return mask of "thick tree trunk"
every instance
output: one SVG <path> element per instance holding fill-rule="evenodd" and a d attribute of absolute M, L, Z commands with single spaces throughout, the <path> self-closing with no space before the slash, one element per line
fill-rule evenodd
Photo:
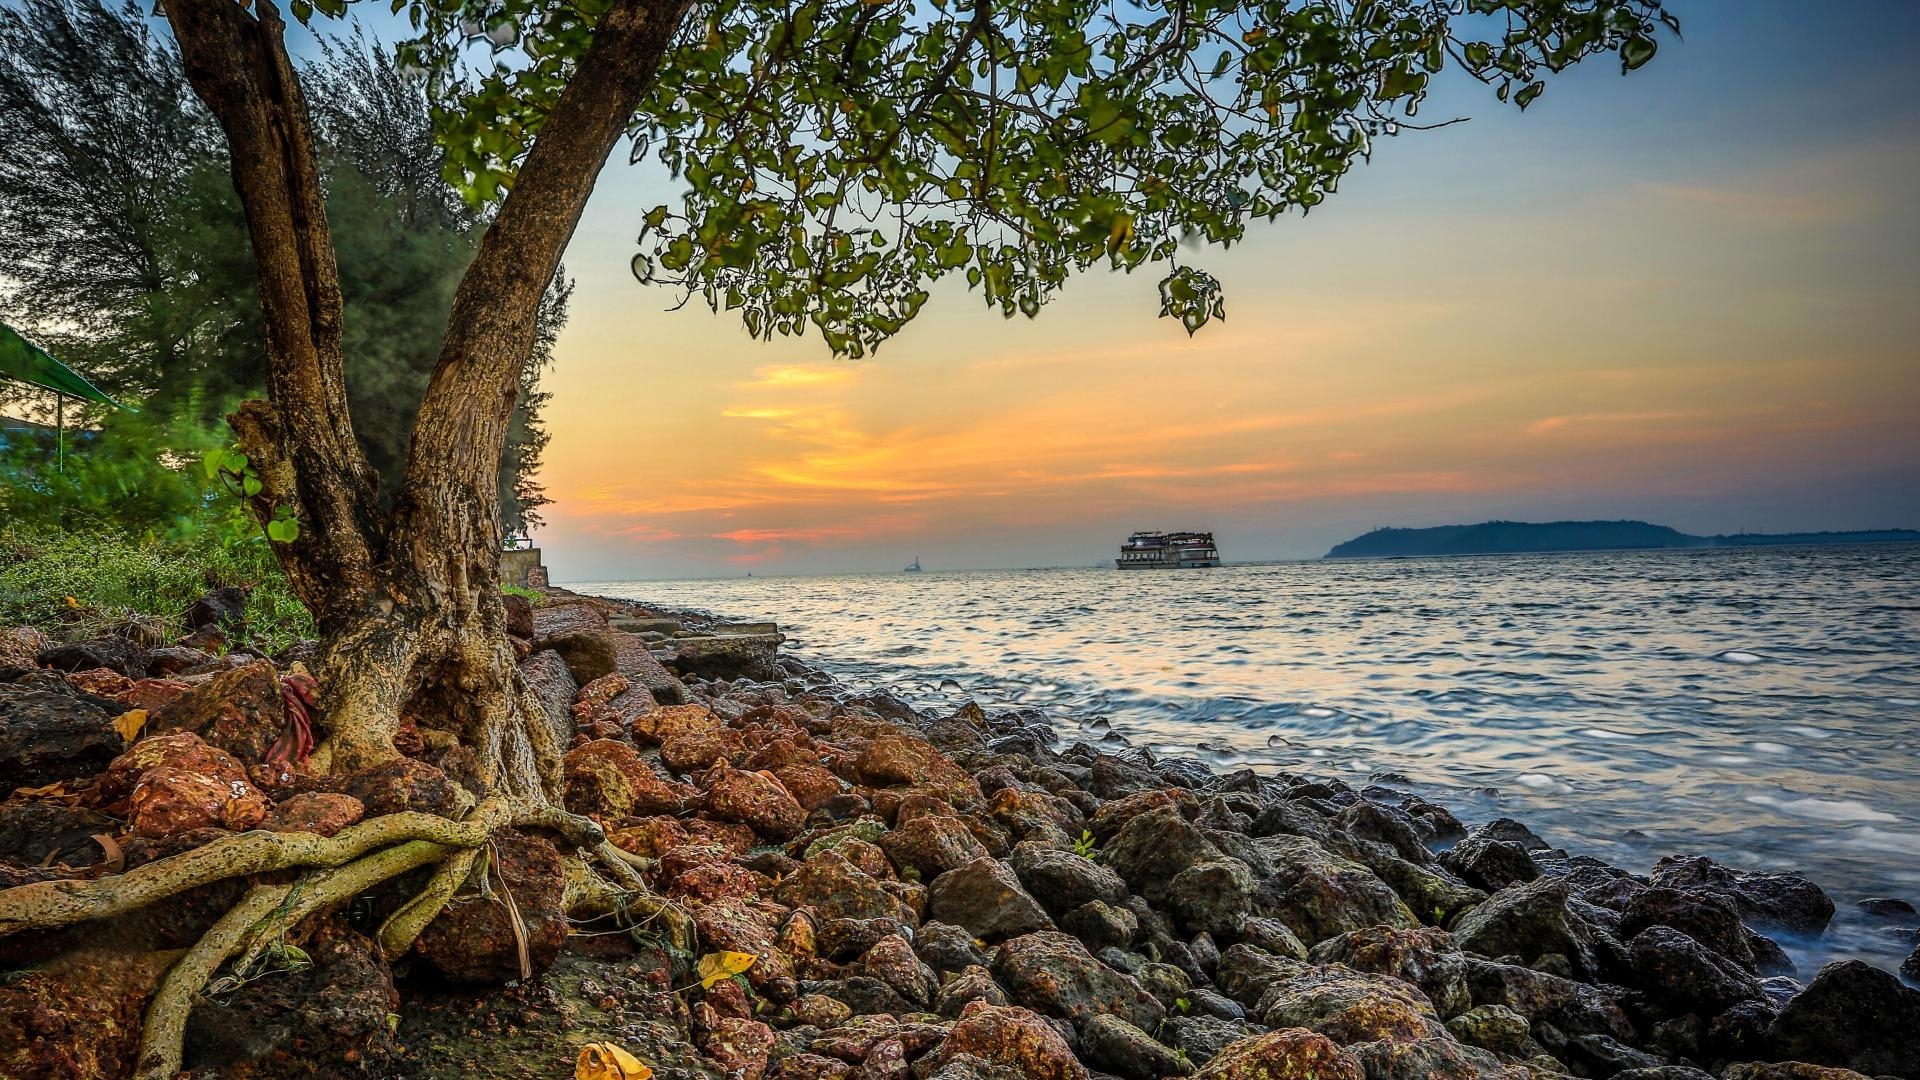
<path fill-rule="evenodd" d="M 575 857 L 566 893 L 584 905 L 655 920 L 689 950 L 694 944 L 684 914 L 647 896 L 630 856 L 610 846 L 598 825 L 559 808 L 560 746 L 516 666 L 498 585 L 500 531 L 497 473 L 540 302 L 606 158 L 659 65 L 690 0 L 612 0 L 459 288 L 439 363 L 416 421 L 406 478 L 390 516 L 379 513 L 376 480 L 353 436 L 341 367 L 341 297 L 305 106 L 271 0 L 166 0 L 189 79 L 227 133 L 233 178 L 248 220 L 266 321 L 269 401 L 248 402 L 230 419 L 262 487 L 252 506 L 263 522 L 291 509 L 300 527 L 298 539 L 273 548 L 321 631 L 319 768 L 347 772 L 393 760 L 402 720 L 448 733 L 476 754 L 481 792 L 454 816 L 402 812 L 364 822 L 333 838 L 251 831 L 85 884 L 51 881 L 0 892 L 0 934 L 112 916 L 214 881 L 300 869 L 297 881 L 262 880 L 174 966 L 146 1016 L 138 1070 L 141 1080 L 169 1079 L 180 1070 L 185 1022 L 207 979 L 232 958 L 243 977 L 261 951 L 308 917 L 419 867 L 436 866 L 426 886 L 378 930 L 378 945 L 391 956 L 402 953 L 468 879 L 483 849 L 503 827 L 537 828 L 561 836 L 577 856 L 595 855 L 611 886 Z"/>
<path fill-rule="evenodd" d="M 269 402 L 250 402 L 232 417 L 242 445 L 264 485 L 254 507 L 263 520 L 291 506 L 301 526 L 298 541 L 274 546 L 298 594 L 314 613 L 322 638 L 320 764 L 336 772 L 363 768 L 395 757 L 394 737 L 406 721 L 451 732 L 479 755 L 483 780 L 519 797 L 557 797 L 559 751 L 514 666 L 499 590 L 499 467 L 522 370 L 532 349 L 539 306 L 602 166 L 651 80 L 688 6 L 687 0 L 617 0 L 602 19 L 567 88 L 556 102 L 458 290 L 441 354 L 414 427 L 407 472 L 390 516 L 379 514 L 376 480 L 354 440 L 342 375 L 340 293 L 304 101 L 282 40 L 283 24 L 269 0 L 244 8 L 232 0 L 170 0 L 167 6 L 192 84 L 227 131 L 236 189 L 246 210 L 267 321 Z"/>

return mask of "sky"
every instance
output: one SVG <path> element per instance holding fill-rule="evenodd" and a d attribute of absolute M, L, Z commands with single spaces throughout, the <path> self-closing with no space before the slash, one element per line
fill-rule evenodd
<path fill-rule="evenodd" d="M 1108 561 L 1126 532 L 1148 528 L 1213 530 L 1228 561 L 1311 557 L 1368 528 L 1508 520 L 1640 517 L 1698 533 L 1920 526 L 1920 130 L 1911 99 L 1920 5 L 1895 0 L 1671 0 L 1686 34 L 1633 76 L 1599 58 L 1556 80 L 1524 116 L 1466 80 L 1441 85 L 1422 118 L 1468 117 L 1470 122 L 1385 140 L 1314 213 L 1254 226 L 1246 243 L 1193 260 L 1223 279 L 1229 317 L 1192 337 L 1157 313 L 1156 272 L 1081 276 L 1035 319 L 1004 320 L 956 282 L 870 361 L 834 360 L 817 336 L 759 343 L 738 322 L 634 281 L 627 269 L 644 210 L 675 195 L 658 171 L 628 166 L 623 146 L 606 169 L 565 261 L 577 289 L 551 372 L 544 482 L 555 501 L 536 537 L 556 581 L 896 570 L 917 556 L 928 569 L 1086 565 Z"/>
<path fill-rule="evenodd" d="M 1255 227 L 1247 243 L 1196 261 L 1224 280 L 1229 318 L 1192 337 L 1157 313 L 1156 275 L 1096 272 L 1076 280 L 1037 319 L 1006 321 L 962 288 L 941 288 L 920 318 L 867 362 L 835 361 L 817 338 L 758 343 L 738 323 L 635 283 L 627 272 L 640 215 L 668 190 L 618 155 L 604 174 L 566 262 L 578 288 L 547 386 L 552 439 L 542 477 L 556 502 L 536 538 L 557 581 L 897 569 L 917 556 L 930 569 L 1098 564 L 1135 528 L 1209 528 L 1229 560 L 1312 557 L 1366 529 L 1486 520 L 1639 517 L 1702 533 L 1920 526 L 1920 211 L 1913 205 L 1920 147 L 1909 82 L 1920 4 L 1675 0 L 1686 37 L 1632 77 L 1602 59 L 1560 80 L 1522 116 L 1475 86 L 1448 86 L 1422 112 L 1471 122 L 1388 140 L 1314 213 Z"/>

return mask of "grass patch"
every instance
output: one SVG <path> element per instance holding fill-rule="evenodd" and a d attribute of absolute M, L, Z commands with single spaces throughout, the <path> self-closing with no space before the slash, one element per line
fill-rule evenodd
<path fill-rule="evenodd" d="M 223 543 L 210 535 L 186 540 L 135 537 L 113 529 L 74 531 L 9 528 L 0 530 L 0 625 L 33 625 L 62 640 L 86 639 L 134 616 L 164 620 L 172 633 L 184 632 L 182 618 L 192 603 L 211 588 L 234 585 L 251 587 L 245 641 L 231 641 L 270 653 L 315 634 L 311 616 L 295 597 L 263 539 Z"/>

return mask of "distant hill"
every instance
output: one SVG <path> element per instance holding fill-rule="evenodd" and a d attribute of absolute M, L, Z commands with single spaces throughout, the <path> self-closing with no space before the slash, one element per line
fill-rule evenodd
<path fill-rule="evenodd" d="M 1901 529 L 1839 532 L 1697 536 L 1640 520 L 1529 523 L 1504 521 L 1425 528 L 1381 528 L 1335 546 L 1325 558 L 1352 558 L 1610 550 L 1709 548 L 1792 545 L 1920 542 L 1920 530 Z"/>

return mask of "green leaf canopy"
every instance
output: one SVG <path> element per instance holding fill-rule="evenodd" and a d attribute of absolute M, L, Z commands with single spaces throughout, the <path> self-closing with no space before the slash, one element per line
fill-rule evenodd
<path fill-rule="evenodd" d="M 0 376 L 23 382 L 69 396 L 118 408 L 118 403 L 94 386 L 82 376 L 5 324 L 0 322 Z"/>

